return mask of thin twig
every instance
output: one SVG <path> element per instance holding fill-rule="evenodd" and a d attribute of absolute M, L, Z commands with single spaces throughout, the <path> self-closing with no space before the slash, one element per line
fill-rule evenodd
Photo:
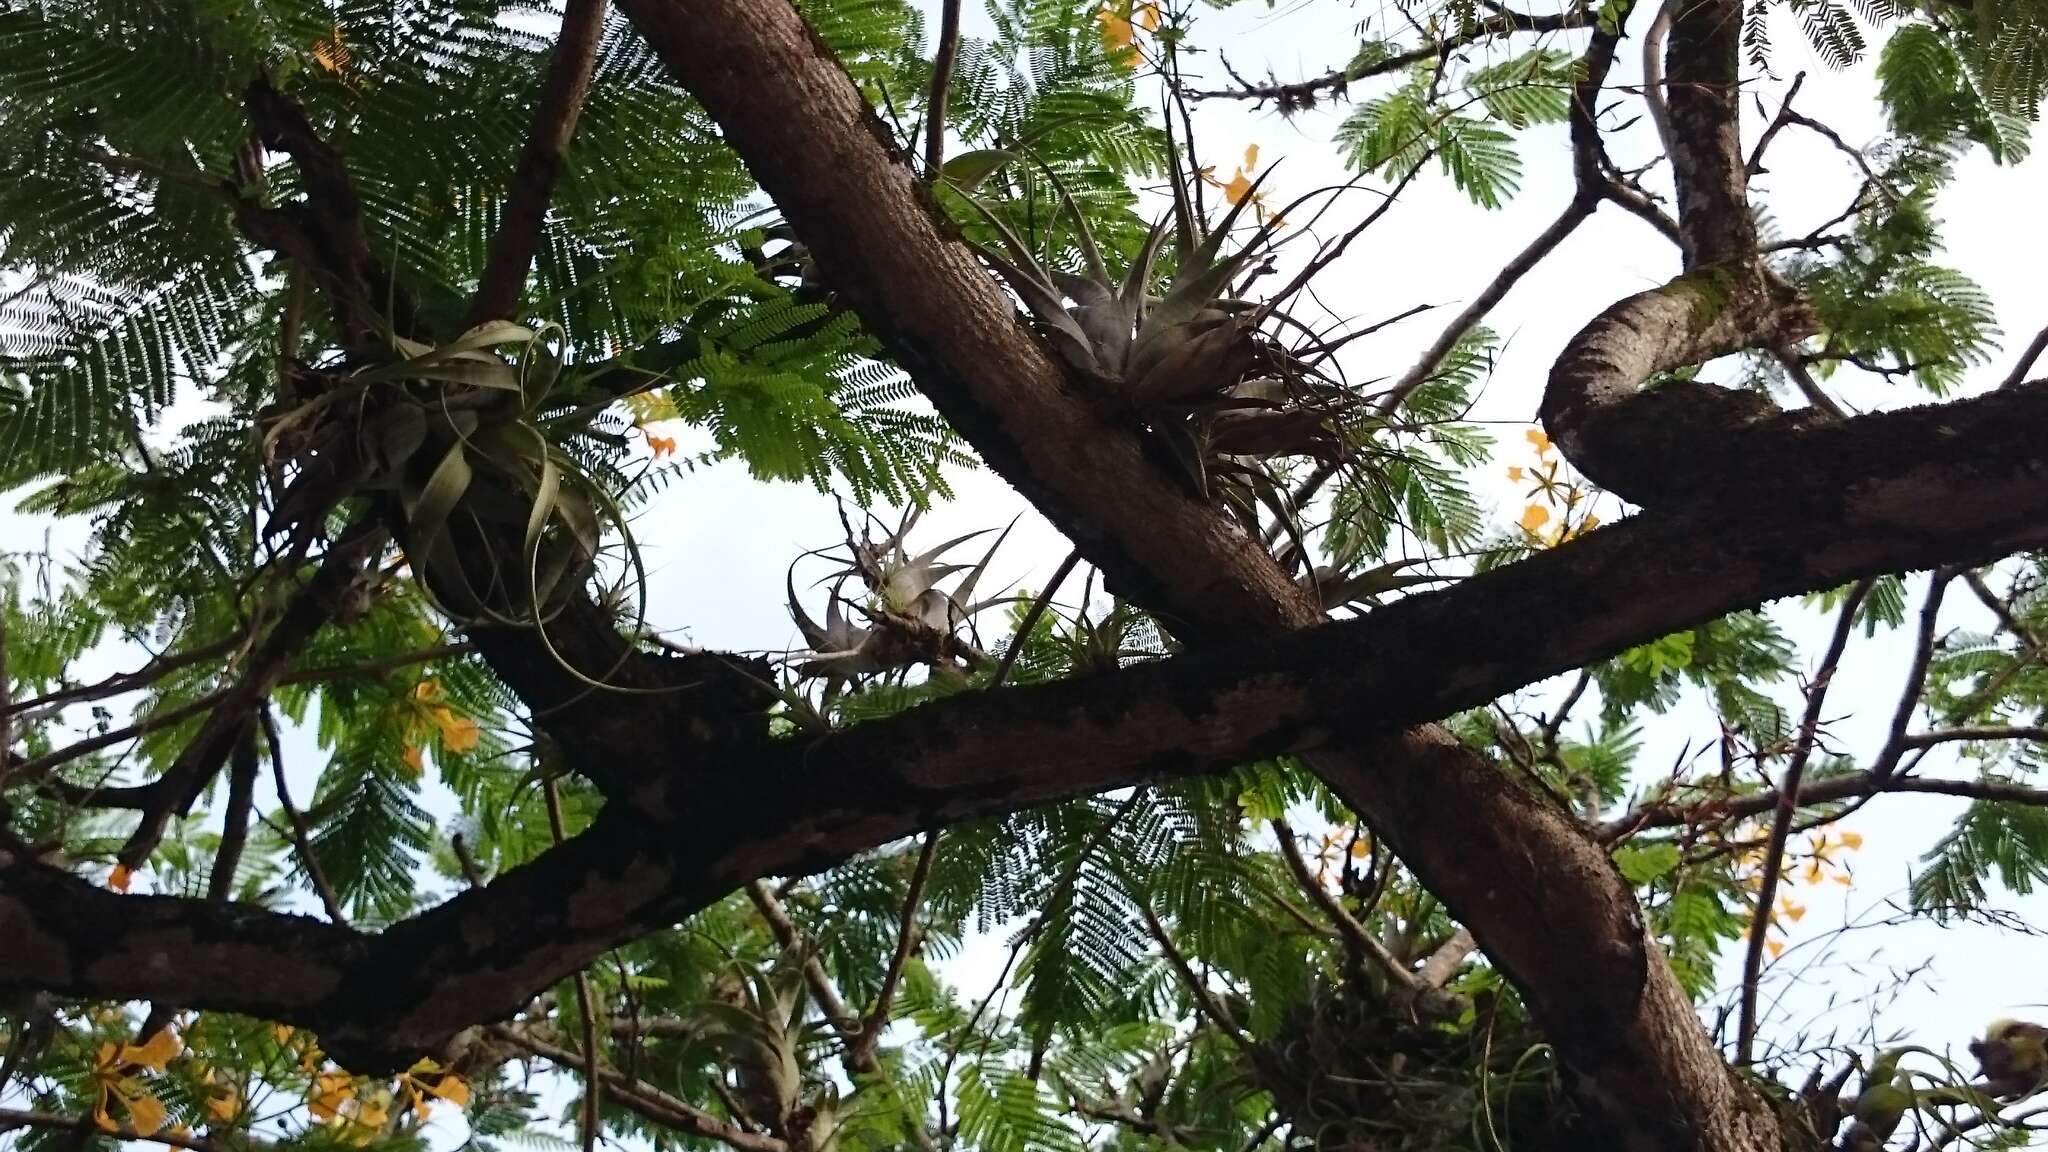
<path fill-rule="evenodd" d="M 34 780 L 65 763 L 113 745 L 169 727 L 215 708 L 237 693 L 233 686 L 212 691 L 183 705 L 79 741 L 16 766 L 14 774 Z M 374 661 L 301 670 L 278 678 L 279 685 L 322 682 L 388 673 L 410 665 L 429 662 L 474 651 L 467 642 L 449 644 Z M 169 786 L 165 776 L 148 784 L 116 789 L 86 789 L 50 782 L 67 802 L 103 807 L 134 808 L 143 806 Z"/>
<path fill-rule="evenodd" d="M 1471 327 L 1492 310 L 1518 281 L 1534 268 L 1594 213 L 1598 200 L 1585 195 L 1575 196 L 1562 213 L 1509 262 L 1494 277 L 1439 334 L 1435 341 L 1385 394 L 1375 407 L 1382 418 L 1395 412 L 1416 389 L 1433 377 L 1444 359 Z"/>
<path fill-rule="evenodd" d="M 2003 389 L 2017 387 L 2026 381 L 2028 375 L 2033 366 L 2048 349 L 2048 327 L 2044 327 L 2025 348 L 2011 370 L 1998 386 Z"/>
<path fill-rule="evenodd" d="M 1763 174 L 1762 159 L 1767 149 L 1781 130 L 1791 122 L 1789 112 L 1794 99 L 1803 85 L 1806 75 L 1803 70 L 1796 74 L 1783 99 L 1778 113 L 1759 137 L 1746 164 L 1747 175 L 1754 176 Z M 1669 149 L 1668 113 L 1667 118 L 1658 125 Z M 1669 5 L 1658 17 L 1661 22 L 1668 22 Z"/>
<path fill-rule="evenodd" d="M 233 1144 L 165 1128 L 146 1135 L 129 1126 L 103 1127 L 90 1116 L 75 1117 L 40 1111 L 0 1107 L 0 1132 L 17 1127 L 30 1127 L 72 1132 L 88 1137 L 101 1136 L 120 1142 L 149 1142 L 196 1152 L 241 1152 L 245 1148 L 269 1149 L 275 1146 L 266 1141 L 251 1140 L 239 1135 Z"/>
<path fill-rule="evenodd" d="M 960 35 L 961 0 L 943 0 L 940 31 L 926 111 L 924 154 L 926 179 L 937 180 L 943 163 L 946 108 Z"/>
<path fill-rule="evenodd" d="M 574 988 L 582 1031 L 582 1065 L 585 1075 L 585 1090 L 582 1101 L 580 1128 L 583 1152 L 594 1152 L 599 1138 L 601 1124 L 600 1109 L 603 1081 L 594 1012 L 594 1000 L 587 970 L 579 969 L 575 975 Z M 567 838 L 557 781 L 551 776 L 542 781 L 546 812 L 552 840 L 558 848 Z"/>
<path fill-rule="evenodd" d="M 616 1103 L 658 1124 L 690 1135 L 711 1138 L 743 1152 L 787 1152 L 788 1146 L 781 1138 L 750 1132 L 644 1082 L 629 1078 L 614 1068 L 600 1067 L 598 1073 Z M 491 1026 L 490 1035 L 563 1068 L 585 1068 L 581 1055 L 507 1025 Z"/>
<path fill-rule="evenodd" d="M 1250 1048 L 1252 1041 L 1203 983 L 1175 944 L 1148 903 L 1141 902 L 1139 908 L 1148 930 L 1187 989 L 1199 1012 L 1221 1031 L 1243 1048 Z"/>
<path fill-rule="evenodd" d="M 871 1057 L 874 1044 L 889 1020 L 892 1000 L 916 938 L 916 917 L 937 851 L 940 833 L 936 830 L 927 834 L 912 873 L 899 920 L 897 942 L 874 1004 L 852 1045 L 862 1054 L 854 1061 L 860 1063 Z"/>
<path fill-rule="evenodd" d="M 1954 568 L 1941 568 L 1932 574 L 1927 595 L 1922 605 L 1917 629 L 1915 653 L 1892 720 L 1886 745 L 1870 769 L 1876 777 L 1885 778 L 1894 774 L 1906 749 L 1907 729 L 1920 703 L 1936 643 L 1936 626 L 1946 587 L 1960 572 Z"/>
<path fill-rule="evenodd" d="M 1782 866 L 1782 858 L 1798 808 L 1800 783 L 1818 738 L 1822 712 L 1830 685 L 1844 653 L 1858 611 L 1874 585 L 1874 580 L 1864 579 L 1853 585 L 1840 609 L 1832 636 L 1807 692 L 1807 704 L 1780 790 L 1777 811 L 1764 857 L 1763 874 L 1750 931 L 1743 970 L 1736 1063 L 1745 1067 L 1751 1063 L 1756 1033 L 1758 994 L 1766 937 Z"/>
<path fill-rule="evenodd" d="M 1808 369 L 1795 350 L 1786 348 L 1774 350 L 1773 354 L 1794 384 L 1813 408 L 1824 413 L 1834 420 L 1845 420 L 1849 414 L 1837 401 L 1824 390 Z"/>
<path fill-rule="evenodd" d="M 348 923 L 335 890 L 326 876 L 313 849 L 309 826 L 304 816 L 292 801 L 285 770 L 279 729 L 273 712 L 267 703 L 259 713 L 264 730 L 273 771 L 273 781 L 280 807 L 287 818 L 295 851 L 330 920 L 338 926 Z"/>
<path fill-rule="evenodd" d="M 1081 559 L 1080 551 L 1075 549 L 1070 551 L 1053 573 L 1044 589 L 1027 610 L 1015 632 L 1015 639 L 1000 661 L 991 677 L 988 688 L 993 689 L 1001 685 L 1019 657 L 1032 630 L 1048 608 L 1053 596 Z"/>
<path fill-rule="evenodd" d="M 1353 964 L 1362 969 L 1369 964 L 1384 974 L 1389 981 L 1406 994 L 1418 993 L 1422 987 L 1412 972 L 1361 924 L 1316 878 L 1301 855 L 1294 830 L 1283 817 L 1269 820 L 1278 842 L 1281 856 L 1297 886 L 1329 918 Z"/>
<path fill-rule="evenodd" d="M 1516 32 L 1548 32 L 1584 26 L 1585 9 L 1577 5 L 1554 15 L 1532 16 L 1500 9 L 1491 17 L 1470 23 L 1463 31 L 1426 45 L 1364 64 L 1333 70 L 1325 75 L 1291 83 L 1253 84 L 1240 80 L 1237 89 L 1197 90 L 1188 93 L 1198 99 L 1226 98 L 1274 101 L 1284 110 L 1308 106 L 1324 91 L 1340 94 L 1350 84 L 1368 78 L 1400 72 L 1421 61 L 1438 58 L 1448 52 L 1483 39 Z"/>

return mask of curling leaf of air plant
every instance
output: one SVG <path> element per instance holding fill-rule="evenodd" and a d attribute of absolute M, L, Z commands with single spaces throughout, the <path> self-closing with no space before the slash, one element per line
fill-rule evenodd
<path fill-rule="evenodd" d="M 823 579 L 832 581 L 822 626 L 805 612 L 795 591 L 793 566 L 786 579 L 789 610 L 810 651 L 796 669 L 799 677 L 825 680 L 828 700 L 846 684 L 863 678 L 901 673 L 922 664 L 936 672 L 958 671 L 958 664 L 975 667 L 987 660 L 972 639 L 958 636 L 959 629 L 1002 598 L 975 601 L 974 592 L 1016 521 L 1003 528 L 981 558 L 971 565 L 943 562 L 946 555 L 964 543 L 997 530 L 987 529 L 965 534 L 913 555 L 905 544 L 921 513 L 913 506 L 879 541 L 866 531 L 856 540 L 849 524 L 844 556 L 819 551 L 806 554 L 837 560 L 841 566 Z M 842 589 L 855 580 L 868 590 L 865 627 L 849 618 Z M 954 576 L 960 577 L 949 590 L 941 584 Z"/>

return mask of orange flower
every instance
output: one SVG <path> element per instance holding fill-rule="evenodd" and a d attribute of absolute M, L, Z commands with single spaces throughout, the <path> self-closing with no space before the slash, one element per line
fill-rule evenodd
<path fill-rule="evenodd" d="M 674 438 L 657 436 L 650 433 L 645 435 L 649 446 L 656 458 L 674 455 L 677 449 L 677 442 Z"/>
<path fill-rule="evenodd" d="M 134 873 L 126 864 L 116 864 L 109 874 L 108 884 L 113 890 L 125 893 L 129 891 Z"/>

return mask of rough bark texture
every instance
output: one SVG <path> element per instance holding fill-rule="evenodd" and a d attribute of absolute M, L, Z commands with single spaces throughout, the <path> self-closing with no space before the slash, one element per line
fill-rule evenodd
<path fill-rule="evenodd" d="M 677 79 L 701 101 L 816 257 L 821 272 L 901 360 L 935 404 L 999 472 L 1045 512 L 1123 591 L 1189 639 L 1306 627 L 1321 619 L 1320 609 L 1226 519 L 1171 484 L 1130 433 L 1104 419 L 1013 320 L 1014 310 L 962 246 L 946 237 L 886 132 L 831 55 L 783 0 L 628 0 L 622 5 Z M 1530 886 L 1538 923 L 1578 908 L 1634 907 L 1626 885 L 1613 869 L 1550 871 L 1550 866 L 1598 850 L 1565 823 L 1524 827 L 1457 821 L 1459 855 L 1408 860 L 1418 876 L 1487 945 L 1515 944 L 1554 963 L 1521 966 L 1521 971 L 1572 970 L 1579 943 L 1545 930 L 1524 938 L 1517 928 L 1481 929 L 1493 868 L 1523 866 L 1551 883 Z M 1590 1095 L 1610 1103 L 1640 1097 L 1652 1078 L 1716 1068 L 1712 1084 L 1671 1083 L 1678 1123 L 1712 1130 L 1726 1103 L 1720 1061 L 1698 1027 L 1641 1041 L 1635 1050 L 1665 1054 L 1652 1065 L 1605 1061 L 1583 1071 L 1611 1078 Z M 1661 983 L 1673 986 L 1668 964 L 1633 919 L 1601 918 L 1601 932 L 1637 959 L 1632 979 L 1610 984 L 1577 981 L 1530 996 L 1547 1026 L 1583 1018 L 1632 1021 Z M 1308 760 L 1369 823 L 1384 833 L 1404 815 L 1381 807 L 1384 778 L 1405 768 L 1396 743 L 1369 757 L 1341 747 Z M 1465 772 L 1435 777 L 1428 809 L 1447 812 L 1482 810 L 1495 776 L 1487 763 L 1436 728 L 1423 728 L 1405 736 L 1441 759 L 1462 756 Z M 1602 33 L 1600 72 L 1612 51 L 1612 35 Z"/>
<path fill-rule="evenodd" d="M 353 1068 L 401 1065 L 466 1026 L 499 1017 L 617 943 L 662 927 L 756 876 L 803 874 L 926 827 L 1343 740 L 1357 748 L 1324 765 L 1522 987 L 1579 1070 L 1608 1092 L 1684 1092 L 1685 1072 L 1711 1051 L 1699 1031 L 1671 1033 L 1662 960 L 1641 936 L 1630 891 L 1582 828 L 1434 730 L 1392 733 L 1736 608 L 1881 572 L 1981 558 L 2048 543 L 2048 459 L 2032 430 L 2048 423 L 2048 388 L 1856 420 L 1800 434 L 1764 467 L 1689 514 L 1637 518 L 1529 560 L 1349 621 L 1196 652 L 1088 679 L 957 697 L 830 736 L 735 748 L 717 771 L 652 730 L 596 827 L 536 861 L 377 936 L 239 906 L 112 893 L 23 857 L 0 862 L 0 984 L 96 998 L 156 998 L 309 1024 Z M 1430 651 L 1433 676 L 1415 676 L 1415 652 Z M 579 728 L 566 724 L 557 738 L 568 751 Z M 1713 1113 L 1715 1096 L 1683 1095 Z M 1604 963 L 1616 980 L 1584 978 Z"/>
<path fill-rule="evenodd" d="M 1723 467 L 1682 502 L 1623 422 L 1596 429 L 1609 413 L 1659 398 L 1635 393 L 1652 373 L 1797 328 L 1781 292 L 1740 263 L 1616 305 L 1579 336 L 1553 376 L 1544 414 L 1574 460 L 1616 476 L 1651 512 L 1524 562 L 1335 626 L 1236 525 L 1169 478 L 1137 431 L 1074 389 L 964 248 L 952 240 L 841 69 L 783 0 L 626 0 L 623 7 L 719 123 L 811 250 L 827 280 L 902 361 L 949 420 L 1128 594 L 1204 645 L 1188 655 L 1087 680 L 955 698 L 827 737 L 766 744 L 744 719 L 758 706 L 724 657 L 672 661 L 629 655 L 603 611 L 572 602 L 549 625 L 555 648 L 580 670 L 635 687 L 691 690 L 647 695 L 591 693 L 523 629 L 474 630 L 478 648 L 611 801 L 591 830 L 531 863 L 376 936 L 249 908 L 110 893 L 20 854 L 0 854 L 0 984 L 103 999 L 143 998 L 262 1015 L 318 1028 L 329 1051 L 360 1072 L 403 1065 L 465 1028 L 502 1016 L 614 945 L 665 926 L 755 877 L 805 873 L 925 827 L 1284 752 L 1302 752 L 1434 890 L 1522 991 L 1620 1149 L 1775 1150 L 1776 1122 L 1712 1048 L 1595 837 L 1427 721 L 1734 609 L 1880 572 L 1988 559 L 2048 540 L 2048 389 L 1813 427 L 1766 418 L 1744 432 L 1742 467 Z M 1695 158 L 1680 167 L 1694 251 L 1743 241 L 1722 208 L 1741 196 L 1741 173 Z M 1716 0 L 1681 16 L 1672 43 L 1724 54 L 1734 42 L 1715 24 L 1732 5 Z M 1729 97 L 1672 116 L 1718 150 L 1733 143 Z M 1731 308 L 1685 297 L 1701 285 L 1725 288 Z"/>

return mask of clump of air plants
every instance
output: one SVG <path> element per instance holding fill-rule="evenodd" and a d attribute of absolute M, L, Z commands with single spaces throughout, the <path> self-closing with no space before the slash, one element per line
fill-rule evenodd
<path fill-rule="evenodd" d="M 1200 217 L 1176 162 L 1172 183 L 1173 211 L 1154 225 L 1122 274 L 1113 274 L 1081 211 L 1055 175 L 1051 178 L 1076 234 L 1083 268 L 1078 274 L 1048 265 L 997 213 L 970 196 L 966 197 L 1001 240 L 1002 252 L 978 246 L 979 253 L 1019 297 L 1057 354 L 1074 373 L 1129 410 L 1166 442 L 1204 498 L 1218 499 L 1255 520 L 1262 490 L 1274 484 L 1265 462 L 1280 457 L 1311 457 L 1332 463 L 1342 455 L 1339 421 L 1358 399 L 1283 344 L 1276 329 L 1301 326 L 1279 310 L 1277 300 L 1258 304 L 1234 297 L 1231 290 L 1269 267 L 1274 234 L 1284 212 L 1260 224 L 1247 241 L 1226 253 L 1225 245 L 1265 176 L 1242 191 L 1213 229 Z M 1158 272 L 1171 237 L 1171 269 L 1162 277 Z"/>
<path fill-rule="evenodd" d="M 812 1067 L 811 1054 L 825 1038 L 825 1023 L 804 1020 L 808 999 L 802 976 L 802 956 L 785 953 L 767 973 L 738 968 L 718 981 L 711 997 L 697 1008 L 692 1038 L 719 1056 L 732 1077 L 728 1098 L 743 1118 L 797 1148 L 825 1152 L 837 1146 L 841 1120 L 838 1089 Z"/>
<path fill-rule="evenodd" d="M 843 567 L 824 578 L 833 581 L 822 625 L 805 613 L 795 592 L 793 566 L 786 582 L 790 611 L 809 649 L 795 667 L 799 678 L 824 680 L 828 700 L 848 683 L 868 678 L 899 676 L 921 666 L 941 675 L 962 675 L 988 664 L 988 657 L 963 629 L 983 610 L 1002 599 L 974 600 L 975 589 L 1010 529 L 1005 527 L 977 563 L 946 563 L 945 556 L 963 543 L 996 530 L 986 529 L 961 536 L 913 555 L 904 544 L 921 513 L 913 506 L 894 528 L 877 538 L 869 528 L 878 523 L 871 517 L 858 536 L 848 523 L 845 554 L 811 553 L 839 561 Z M 856 604 L 843 594 L 850 581 L 866 589 L 867 595 Z M 857 611 L 865 623 L 856 623 L 847 609 Z"/>

